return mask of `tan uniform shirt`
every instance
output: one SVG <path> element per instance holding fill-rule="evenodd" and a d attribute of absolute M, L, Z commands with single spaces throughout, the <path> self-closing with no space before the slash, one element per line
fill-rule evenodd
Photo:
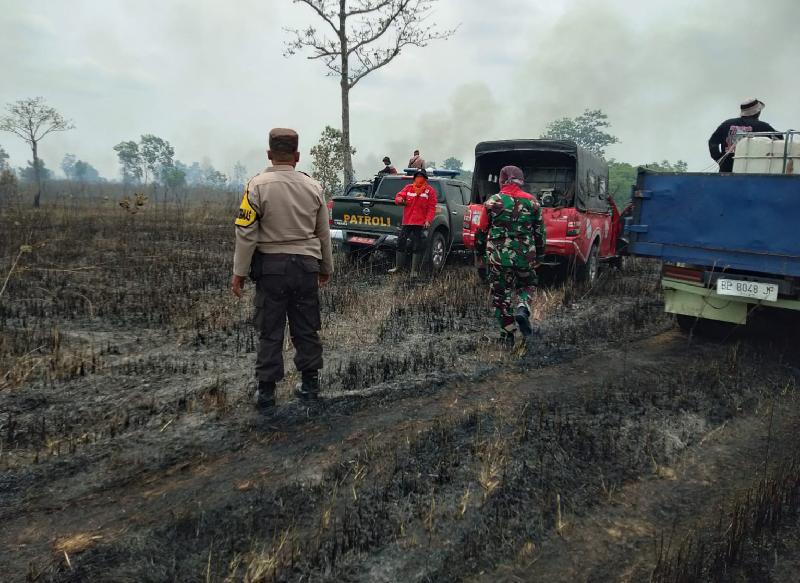
<path fill-rule="evenodd" d="M 425 160 L 420 157 L 422 156 L 415 156 L 410 159 L 408 164 L 408 168 L 412 168 L 421 169 L 425 168 Z"/>
<path fill-rule="evenodd" d="M 328 211 L 319 183 L 288 165 L 278 165 L 269 168 L 249 181 L 244 194 L 236 221 L 236 242 L 234 260 L 234 275 L 247 276 L 255 249 L 265 254 L 276 253 L 307 255 L 320 259 L 320 273 L 333 274 L 333 263 Z"/>

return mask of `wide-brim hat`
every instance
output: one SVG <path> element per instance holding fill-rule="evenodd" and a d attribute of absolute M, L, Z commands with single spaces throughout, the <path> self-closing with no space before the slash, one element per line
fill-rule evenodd
<path fill-rule="evenodd" d="M 764 108 L 765 104 L 757 99 L 750 99 L 741 103 L 741 116 L 746 117 L 754 116 L 761 112 Z"/>

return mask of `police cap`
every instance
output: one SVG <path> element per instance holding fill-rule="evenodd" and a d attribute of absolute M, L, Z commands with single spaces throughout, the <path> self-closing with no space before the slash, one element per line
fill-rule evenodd
<path fill-rule="evenodd" d="M 288 128 L 273 128 L 269 133 L 269 149 L 274 152 L 290 154 L 298 151 L 299 137 L 296 131 Z"/>

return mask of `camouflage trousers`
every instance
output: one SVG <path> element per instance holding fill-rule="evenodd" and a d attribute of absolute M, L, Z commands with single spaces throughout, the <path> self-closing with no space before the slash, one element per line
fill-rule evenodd
<path fill-rule="evenodd" d="M 495 312 L 495 318 L 503 331 L 513 332 L 516 328 L 513 306 L 513 297 L 516 292 L 518 302 L 530 310 L 530 299 L 537 282 L 536 272 L 531 268 L 525 270 L 512 267 L 506 267 L 490 264 L 487 278 L 490 285 L 490 291 Z"/>

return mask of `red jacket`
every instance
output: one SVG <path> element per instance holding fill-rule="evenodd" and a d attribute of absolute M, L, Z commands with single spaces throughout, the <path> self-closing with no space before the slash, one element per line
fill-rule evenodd
<path fill-rule="evenodd" d="M 426 183 L 418 195 L 413 182 L 403 188 L 397 195 L 395 199 L 395 204 L 404 206 L 402 221 L 402 225 L 424 225 L 426 222 L 431 223 L 435 215 L 437 202 L 436 193 L 433 187 Z"/>

